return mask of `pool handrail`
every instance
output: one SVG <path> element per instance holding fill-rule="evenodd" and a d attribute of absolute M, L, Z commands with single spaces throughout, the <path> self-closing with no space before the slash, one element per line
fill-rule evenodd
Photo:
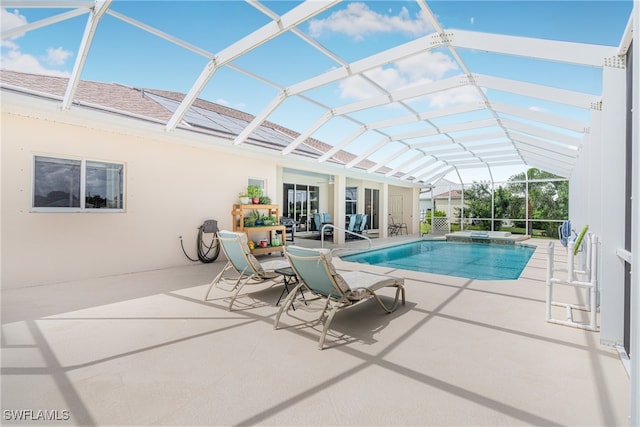
<path fill-rule="evenodd" d="M 325 230 L 328 226 L 329 227 L 333 228 L 334 230 L 343 231 L 345 232 L 364 239 L 368 241 L 368 248 L 369 250 L 372 246 L 372 240 L 368 237 L 361 234 L 350 231 L 343 228 L 338 227 L 332 224 L 326 224 L 322 225 L 320 234 L 321 236 L 321 248 L 324 248 L 324 242 Z"/>

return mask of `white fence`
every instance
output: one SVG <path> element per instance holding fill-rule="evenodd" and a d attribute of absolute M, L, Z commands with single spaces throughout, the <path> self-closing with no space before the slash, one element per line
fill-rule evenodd
<path fill-rule="evenodd" d="M 445 234 L 451 232 L 450 222 L 448 217 L 432 217 L 431 222 L 432 227 L 431 232 L 433 234 Z"/>

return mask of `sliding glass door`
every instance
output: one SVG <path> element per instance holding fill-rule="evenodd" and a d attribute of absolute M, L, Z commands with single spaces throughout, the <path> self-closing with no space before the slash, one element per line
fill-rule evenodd
<path fill-rule="evenodd" d="M 284 216 L 295 219 L 298 223 L 297 231 L 308 231 L 312 229 L 313 225 L 313 214 L 317 212 L 319 207 L 318 200 L 319 187 L 306 185 L 285 183 L 283 186 L 284 201 L 283 206 L 283 212 Z"/>
<path fill-rule="evenodd" d="M 364 213 L 368 215 L 367 220 L 367 229 L 370 230 L 379 229 L 379 190 L 377 189 L 365 188 L 365 211 Z"/>

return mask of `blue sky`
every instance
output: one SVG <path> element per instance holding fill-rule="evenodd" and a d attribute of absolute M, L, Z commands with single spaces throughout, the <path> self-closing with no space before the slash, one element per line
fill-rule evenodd
<path fill-rule="evenodd" d="M 632 0 L 621 1 L 436 1 L 427 3 L 444 29 L 456 29 L 614 46 L 619 44 L 632 8 Z M 106 14 L 97 30 L 81 79 L 187 92 L 207 63 L 207 59 L 145 32 Z M 347 63 L 434 32 L 429 22 L 421 17 L 418 5 L 412 1 L 343 2 L 298 27 Z M 209 52 L 215 53 L 271 21 L 260 11 L 243 1 L 114 1 L 111 9 L 159 29 Z M 83 15 L 2 42 L 2 68 L 38 73 L 68 75 L 72 69 L 87 17 Z M 340 66 L 293 34 L 286 33 L 236 60 L 233 65 L 285 87 Z M 597 94 L 602 90 L 600 70 L 469 51 L 459 49 L 462 60 L 474 72 Z M 279 91 L 233 69 L 223 68 L 216 73 L 201 94 L 202 98 L 255 114 L 260 113 Z M 419 57 L 371 71 L 370 75 L 387 89 L 393 90 L 416 82 L 436 80 L 460 74 L 461 70 L 445 49 L 434 49 Z M 356 79 L 349 79 L 308 93 L 313 99 L 331 106 L 349 104 L 374 95 L 370 86 Z M 317 120 L 324 110 L 303 100 L 291 97 L 269 119 L 301 132 Z M 64 12 L 68 9 L 2 9 L 2 30 Z M 421 111 L 447 107 L 472 100 L 476 95 L 464 89 L 412 101 L 411 106 Z M 493 92 L 492 98 L 528 108 L 556 112 L 578 118 L 586 113 L 534 100 Z M 332 121 L 314 136 L 325 141 L 339 141 L 357 126 L 343 119 Z M 356 118 L 368 121 L 407 113 L 387 107 L 354 114 Z M 262 3 L 276 14 L 284 14 L 299 3 L 283 1 Z"/>

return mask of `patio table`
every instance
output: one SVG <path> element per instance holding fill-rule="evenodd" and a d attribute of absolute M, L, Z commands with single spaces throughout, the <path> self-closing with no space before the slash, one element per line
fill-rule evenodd
<path fill-rule="evenodd" d="M 274 272 L 283 275 L 284 288 L 277 301 L 276 306 L 278 306 L 281 300 L 284 295 L 290 292 L 289 285 L 293 288 L 299 284 L 297 276 L 291 267 L 287 267 L 274 270 Z M 302 290 L 304 289 L 300 288 L 300 294 L 306 306 L 307 303 Z M 294 304 L 292 304 L 292 308 L 295 310 Z"/>

